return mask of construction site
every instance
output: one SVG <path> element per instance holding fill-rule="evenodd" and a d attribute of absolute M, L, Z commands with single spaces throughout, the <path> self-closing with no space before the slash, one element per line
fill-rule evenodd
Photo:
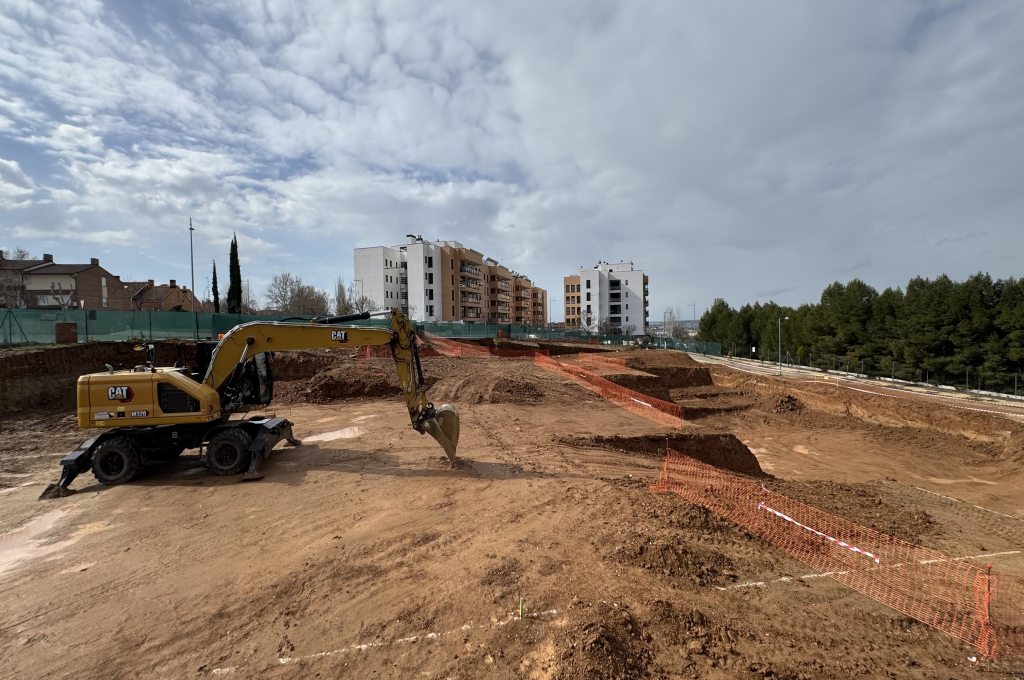
<path fill-rule="evenodd" d="M 827 375 L 759 370 L 677 351 L 610 348 L 564 342 L 459 341 L 422 339 L 423 380 L 431 401 L 455 404 L 462 419 L 455 465 L 432 440 L 409 428 L 392 359 L 374 350 L 300 350 L 275 357 L 276 395 L 266 414 L 291 420 L 301 445 L 273 450 L 255 483 L 211 474 L 195 449 L 124 484 L 105 486 L 83 472 L 68 496 L 40 501 L 40 492 L 60 474 L 58 461 L 88 437 L 74 418 L 76 377 L 135 362 L 130 342 L 0 350 L 0 641 L 4 678 L 399 677 L 454 678 L 1020 678 L 1024 672 L 1024 405 L 899 389 Z M 160 365 L 192 361 L 188 343 L 163 342 L 154 348 Z"/>

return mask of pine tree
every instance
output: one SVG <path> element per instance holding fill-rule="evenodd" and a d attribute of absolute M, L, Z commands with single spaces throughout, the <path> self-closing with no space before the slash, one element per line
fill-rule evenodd
<path fill-rule="evenodd" d="M 220 302 L 217 276 L 216 263 L 214 259 L 213 263 L 212 276 L 212 294 L 214 310 L 215 314 L 220 312 Z"/>
<path fill-rule="evenodd" d="M 233 235 L 229 255 L 229 286 L 227 294 L 227 299 L 228 313 L 232 313 L 236 314 L 241 312 L 241 300 L 242 296 L 241 279 L 237 240 L 237 235 Z"/>

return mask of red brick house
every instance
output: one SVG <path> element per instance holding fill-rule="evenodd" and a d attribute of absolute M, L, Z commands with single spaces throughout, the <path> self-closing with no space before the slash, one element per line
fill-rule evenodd
<path fill-rule="evenodd" d="M 121 279 L 101 266 L 98 259 L 92 258 L 88 264 L 65 264 L 55 263 L 51 254 L 44 254 L 41 260 L 0 260 L 0 305 L 15 306 L 40 309 L 96 309 L 127 310 L 131 309 L 131 298 Z"/>
<path fill-rule="evenodd" d="M 176 280 L 171 279 L 168 284 L 156 284 L 153 279 L 143 282 L 125 282 L 130 295 L 132 309 L 142 311 L 192 311 L 193 293 L 187 288 L 178 286 Z M 195 303 L 195 311 L 204 311 L 204 304 L 196 298 Z"/>

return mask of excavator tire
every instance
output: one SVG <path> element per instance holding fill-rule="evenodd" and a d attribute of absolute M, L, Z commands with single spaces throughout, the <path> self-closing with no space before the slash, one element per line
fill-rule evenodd
<path fill-rule="evenodd" d="M 247 432 L 239 427 L 233 427 L 220 432 L 213 437 L 207 447 L 206 456 L 207 466 L 216 475 L 228 475 L 241 473 L 247 469 L 251 460 L 250 445 L 253 439 Z"/>
<path fill-rule="evenodd" d="M 129 482 L 138 474 L 141 466 L 141 457 L 134 442 L 131 437 L 122 435 L 110 438 L 98 445 L 93 453 L 92 471 L 94 475 L 99 482 L 105 485 L 114 485 Z"/>

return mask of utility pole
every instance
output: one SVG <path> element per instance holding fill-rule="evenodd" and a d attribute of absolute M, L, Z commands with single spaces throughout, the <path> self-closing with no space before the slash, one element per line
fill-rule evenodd
<path fill-rule="evenodd" d="M 782 320 L 787 320 L 790 318 L 788 317 L 779 317 L 778 322 L 778 352 L 779 374 L 781 377 L 782 373 L 782 360 L 781 337 L 781 324 Z"/>
<path fill-rule="evenodd" d="M 191 279 L 191 306 L 194 319 L 194 339 L 198 341 L 198 317 L 195 308 L 195 291 L 194 268 L 193 234 L 194 230 L 191 218 L 189 218 L 190 259 Z"/>

